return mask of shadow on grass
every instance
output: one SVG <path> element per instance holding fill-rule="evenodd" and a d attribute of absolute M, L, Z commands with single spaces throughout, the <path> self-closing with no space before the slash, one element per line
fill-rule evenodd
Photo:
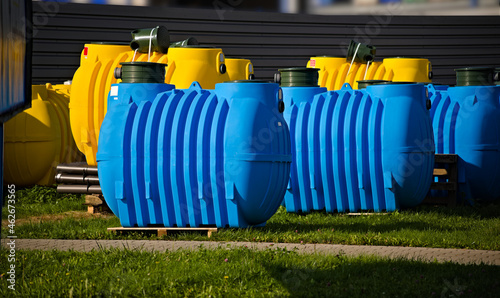
<path fill-rule="evenodd" d="M 453 231 L 457 228 L 446 228 L 436 224 L 431 224 L 423 222 L 399 221 L 398 222 L 388 223 L 379 223 L 375 224 L 370 222 L 364 223 L 351 223 L 353 222 L 339 223 L 340 222 L 322 224 L 314 223 L 303 223 L 299 224 L 295 223 L 269 223 L 262 231 L 273 233 L 289 232 L 297 230 L 301 233 L 313 232 L 334 230 L 350 233 L 369 233 L 367 232 L 382 233 L 404 230 L 421 231 L 431 230 L 438 231 Z"/>
<path fill-rule="evenodd" d="M 500 288 L 500 282 L 497 277 L 500 273 L 500 267 L 483 265 L 462 265 L 450 263 L 424 263 L 402 259 L 392 260 L 375 260 L 370 257 L 364 257 L 352 259 L 341 255 L 337 255 L 339 262 L 334 263 L 330 262 L 325 266 L 316 264 L 283 266 L 283 263 L 270 263 L 264 265 L 269 274 L 286 288 L 293 296 L 310 297 L 324 296 L 347 297 L 428 297 L 457 297 L 462 295 L 478 297 L 494 297 Z M 317 268 L 329 266 L 331 268 Z"/>

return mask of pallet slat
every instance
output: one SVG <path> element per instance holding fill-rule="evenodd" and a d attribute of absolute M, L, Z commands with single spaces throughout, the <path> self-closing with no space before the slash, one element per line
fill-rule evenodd
<path fill-rule="evenodd" d="M 218 228 L 210 227 L 195 227 L 191 228 L 185 227 L 113 227 L 106 230 L 113 232 L 152 232 L 156 231 L 158 237 L 166 236 L 169 231 L 182 232 L 207 232 L 207 236 L 209 239 L 212 235 L 212 233 L 216 233 L 218 230 Z"/>

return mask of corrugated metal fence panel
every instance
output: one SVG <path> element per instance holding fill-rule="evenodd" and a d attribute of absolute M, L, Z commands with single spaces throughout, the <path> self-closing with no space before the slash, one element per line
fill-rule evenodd
<path fill-rule="evenodd" d="M 59 3 L 57 12 L 47 18 L 43 25 L 36 26 L 33 62 L 33 80 L 38 83 L 47 82 L 59 83 L 71 78 L 79 63 L 79 56 L 84 43 L 95 41 L 127 42 L 131 40 L 130 31 L 136 28 L 143 28 L 165 24 L 171 33 L 172 40 L 180 40 L 194 35 L 202 44 L 216 45 L 222 48 L 227 56 L 250 58 L 254 64 L 256 77 L 270 79 L 279 67 L 305 66 L 309 57 L 317 55 L 344 56 L 349 40 L 354 39 L 377 46 L 377 59 L 399 56 L 430 58 L 434 71 L 434 81 L 450 84 L 454 83 L 454 68 L 466 66 L 487 66 L 500 65 L 500 16 L 398 16 L 396 11 L 394 15 L 372 16 L 330 16 L 298 15 L 257 12 L 245 12 L 234 10 L 187 9 L 162 7 L 140 7 L 70 4 Z M 38 3 L 34 3 L 34 18 L 48 14 Z"/>
<path fill-rule="evenodd" d="M 23 0 L 2 0 L 0 3 L 0 121 L 5 122 L 15 114 L 27 107 L 31 104 L 31 41 L 29 37 L 31 34 L 31 27 L 25 25 L 31 23 L 31 17 L 32 11 L 31 0 L 27 1 Z"/>

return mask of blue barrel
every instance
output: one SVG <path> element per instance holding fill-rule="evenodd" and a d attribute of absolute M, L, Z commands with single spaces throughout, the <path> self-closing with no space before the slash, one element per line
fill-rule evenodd
<path fill-rule="evenodd" d="M 189 89 L 179 90 L 168 84 L 133 84 L 123 83 L 113 85 L 108 100 L 108 111 L 102 124 L 97 155 L 99 177 L 104 198 L 113 212 L 117 215 L 124 227 L 156 225 L 171 227 L 196 227 L 202 225 L 215 225 L 219 227 L 244 227 L 263 224 L 276 212 L 284 196 L 289 176 L 291 158 L 289 133 L 287 125 L 278 109 L 282 95 L 278 84 L 257 82 L 230 82 L 217 84 L 214 90 L 203 90 L 195 81 Z"/>
<path fill-rule="evenodd" d="M 500 94 L 500 86 L 459 86 L 441 90 L 429 84 L 429 92 L 432 103 L 431 115 L 432 119 L 436 149 L 436 153 L 447 154 L 457 154 L 459 159 L 458 187 L 459 197 L 471 203 L 476 199 L 480 199 L 490 201 L 500 198 L 500 108 L 499 104 Z"/>
<path fill-rule="evenodd" d="M 285 205 L 288 212 L 306 212 L 324 209 L 328 212 L 353 212 L 361 210 L 393 211 L 401 207 L 412 207 L 421 203 L 429 189 L 432 181 L 434 158 L 434 146 L 431 119 L 425 103 L 427 99 L 425 88 L 423 84 L 377 85 L 370 86 L 363 90 L 354 90 L 346 83 L 341 90 L 325 92 L 324 88 L 308 87 L 282 87 L 285 101 L 285 118 L 289 124 L 292 142 L 292 164 L 291 177 L 285 197 Z"/>

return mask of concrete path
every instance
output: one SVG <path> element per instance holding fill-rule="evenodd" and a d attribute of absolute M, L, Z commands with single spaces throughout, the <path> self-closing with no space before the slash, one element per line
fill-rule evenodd
<path fill-rule="evenodd" d="M 93 250 L 116 248 L 152 251 L 159 251 L 185 249 L 193 250 L 202 247 L 211 249 L 222 248 L 228 249 L 245 246 L 249 248 L 258 250 L 282 248 L 289 250 L 295 250 L 299 253 L 316 253 L 330 255 L 344 254 L 347 256 L 374 255 L 383 257 L 411 259 L 430 262 L 434 261 L 443 262 L 448 261 L 461 264 L 479 264 L 500 265 L 500 251 L 456 249 L 429 248 L 413 247 L 379 246 L 343 245 L 325 244 L 269 243 L 243 242 L 188 241 L 137 240 L 70 240 L 48 239 L 15 239 L 15 250 L 59 250 L 66 251 L 71 250 L 87 252 Z M 9 249 L 9 242 L 13 239 L 1 239 L 1 246 Z"/>

